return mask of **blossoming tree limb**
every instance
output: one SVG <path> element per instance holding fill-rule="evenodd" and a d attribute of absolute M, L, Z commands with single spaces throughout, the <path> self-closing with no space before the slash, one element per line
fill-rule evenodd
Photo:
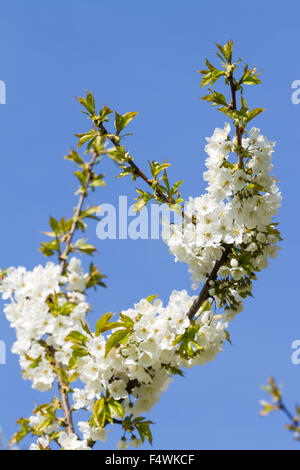
<path fill-rule="evenodd" d="M 260 414 L 262 416 L 266 416 L 273 411 L 282 411 L 288 420 L 288 424 L 285 425 L 285 428 L 292 432 L 296 440 L 300 442 L 300 406 L 296 403 L 294 412 L 290 411 L 287 407 L 283 400 L 282 391 L 282 387 L 278 385 L 273 377 L 269 377 L 268 381 L 268 385 L 262 387 L 269 395 L 271 399 L 271 402 L 262 399 L 260 403 L 262 407 Z"/>
<path fill-rule="evenodd" d="M 51 390 L 57 382 L 58 394 L 51 402 L 39 405 L 29 418 L 19 419 L 20 429 L 12 438 L 12 442 L 18 442 L 29 433 L 37 439 L 31 449 L 50 449 L 56 446 L 65 449 L 89 450 L 99 441 L 105 441 L 107 428 L 115 424 L 121 427 L 121 439 L 117 445 L 120 450 L 132 445 L 136 447 L 147 440 L 152 444 L 151 421 L 143 415 L 148 413 L 172 380 L 174 374 L 183 375 L 182 369 L 205 364 L 215 358 L 230 337 L 227 329 L 230 321 L 243 310 L 243 300 L 250 295 L 256 273 L 268 266 L 268 257 L 276 257 L 280 235 L 273 218 L 282 202 L 272 171 L 271 157 L 274 145 L 255 128 L 247 130 L 247 124 L 261 112 L 262 108 L 249 109 L 244 98 L 244 86 L 260 84 L 256 69 L 244 64 L 240 77 L 235 78 L 242 61 L 232 62 L 232 40 L 224 46 L 217 45 L 221 65 L 219 69 L 206 60 L 207 69 L 201 70 L 203 86 L 209 85 L 209 93 L 203 97 L 233 122 L 234 133 L 232 137 L 230 124 L 226 123 L 223 129 L 216 129 L 204 148 L 208 155 L 204 177 L 209 185 L 203 195 L 183 201 L 179 191 L 182 181 L 170 183 L 167 171 L 170 163 L 149 162 L 151 176 L 141 170 L 123 144 L 127 125 L 136 117 L 137 112 L 115 113 L 113 127 L 110 118 L 113 112 L 106 105 L 97 113 L 92 92 L 78 99 L 92 123 L 92 129 L 78 135 L 78 148 L 86 146 L 85 155 L 73 149 L 67 156 L 77 167 L 75 174 L 79 182 L 79 200 L 72 217 L 58 220 L 50 216 L 50 241 L 42 243 L 41 250 L 46 257 L 56 256 L 57 260 L 29 271 L 22 267 L 5 269 L 1 276 L 1 295 L 7 302 L 4 308 L 5 315 L 16 331 L 17 339 L 11 350 L 19 355 L 24 378 L 32 381 L 32 386 L 40 391 Z M 77 254 L 92 255 L 96 248 L 78 234 L 85 232 L 87 219 L 98 219 L 98 207 L 90 207 L 87 203 L 89 192 L 105 184 L 104 175 L 96 170 L 102 159 L 107 157 L 116 162 L 121 170 L 119 177 L 130 176 L 133 181 L 142 180 L 149 190 L 139 189 L 135 208 L 138 213 L 150 201 L 168 205 L 169 209 L 182 215 L 182 222 L 173 224 L 164 220 L 162 236 L 175 260 L 187 263 L 194 290 L 201 282 L 202 286 L 198 295 L 189 295 L 185 290 L 172 292 L 166 307 L 155 295 L 151 295 L 118 314 L 106 313 L 99 318 L 92 332 L 86 317 L 91 308 L 86 297 L 87 290 L 104 285 L 104 276 L 93 263 L 84 271 Z M 228 100 L 222 93 L 211 88 L 221 78 L 230 91 Z M 85 410 L 87 421 L 76 421 L 76 410 Z"/>

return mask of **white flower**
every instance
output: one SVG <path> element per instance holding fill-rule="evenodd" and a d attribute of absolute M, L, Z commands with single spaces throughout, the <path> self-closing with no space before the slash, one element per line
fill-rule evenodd
<path fill-rule="evenodd" d="M 86 441 L 90 440 L 94 441 L 98 441 L 99 440 L 103 442 L 107 441 L 106 440 L 107 434 L 106 430 L 102 428 L 93 427 L 92 428 L 88 422 L 84 422 L 80 421 L 82 422 L 78 422 L 78 426 Z"/>
<path fill-rule="evenodd" d="M 127 444 L 126 440 L 122 439 L 117 443 L 117 446 L 116 446 L 118 450 L 124 450 L 128 448 L 128 442 Z"/>
<path fill-rule="evenodd" d="M 64 450 L 90 450 L 90 448 L 87 444 L 85 440 L 81 441 L 76 435 L 76 434 L 71 433 L 69 434 L 65 432 L 61 432 L 58 439 L 58 443 L 61 445 Z"/>
<path fill-rule="evenodd" d="M 37 443 L 31 443 L 29 450 L 46 450 L 49 445 L 49 438 L 48 436 L 46 437 L 40 437 L 37 439 Z"/>

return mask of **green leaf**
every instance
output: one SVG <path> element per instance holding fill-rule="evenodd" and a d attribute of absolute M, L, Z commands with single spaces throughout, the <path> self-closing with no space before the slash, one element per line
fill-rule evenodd
<path fill-rule="evenodd" d="M 92 418 L 94 418 L 95 421 L 97 425 L 101 428 L 103 428 L 105 426 L 106 420 L 106 410 L 105 401 L 104 397 L 102 397 L 98 400 L 97 400 L 94 406 Z"/>
<path fill-rule="evenodd" d="M 221 107 L 216 109 L 219 111 L 231 118 L 231 119 L 236 120 L 239 118 L 239 112 L 236 110 L 231 110 L 230 108 L 226 107 Z"/>
<path fill-rule="evenodd" d="M 79 148 L 85 143 L 91 139 L 95 137 L 95 132 L 97 132 L 93 129 L 87 133 L 79 134 L 75 134 L 75 136 L 79 138 L 78 144 L 78 148 Z"/>
<path fill-rule="evenodd" d="M 86 280 L 86 288 L 88 289 L 92 287 L 96 288 L 98 285 L 104 287 L 106 287 L 105 283 L 101 280 L 106 277 L 105 275 L 101 274 L 99 270 L 97 268 L 93 263 L 90 263 L 89 270 L 89 274 Z"/>
<path fill-rule="evenodd" d="M 80 156 L 75 150 L 72 150 L 69 154 L 64 157 L 64 159 L 67 159 L 74 162 L 75 163 L 80 164 L 84 164 L 84 161 Z"/>
<path fill-rule="evenodd" d="M 122 404 L 118 401 L 112 398 L 110 398 L 107 404 L 109 409 L 110 409 L 112 415 L 113 410 L 120 418 L 124 418 L 123 417 L 125 413 L 125 410 Z"/>
<path fill-rule="evenodd" d="M 226 336 L 226 340 L 231 344 L 232 344 L 232 342 L 230 338 L 230 333 L 226 330 L 224 330 Z"/>
<path fill-rule="evenodd" d="M 81 325 L 83 329 L 89 336 L 93 337 L 93 336 L 89 328 L 88 324 L 83 322 L 84 321 L 80 321 Z"/>
<path fill-rule="evenodd" d="M 121 344 L 121 343 L 125 344 L 128 338 L 129 338 L 130 334 L 127 329 L 120 329 L 115 332 L 111 335 L 107 341 L 105 351 L 105 357 L 107 356 L 111 349 Z"/>
<path fill-rule="evenodd" d="M 65 340 L 71 341 L 78 344 L 82 345 L 86 345 L 86 341 L 88 340 L 88 337 L 79 332 L 75 330 L 73 330 L 66 336 Z"/>
<path fill-rule="evenodd" d="M 73 353 L 75 357 L 84 357 L 90 354 L 88 352 L 84 347 L 79 346 L 78 344 L 74 343 L 72 347 Z"/>
<path fill-rule="evenodd" d="M 253 75 L 251 76 L 247 77 L 249 78 L 244 79 L 242 83 L 244 84 L 251 85 L 256 85 L 261 83 L 261 80 L 258 79 L 257 76 Z"/>
<path fill-rule="evenodd" d="M 81 212 L 80 216 L 83 218 L 92 218 L 96 220 L 99 220 L 99 217 L 95 217 L 95 214 L 99 212 L 100 210 L 100 206 L 93 206 Z"/>
<path fill-rule="evenodd" d="M 245 119 L 245 123 L 247 123 L 249 122 L 266 109 L 264 108 L 256 108 L 248 112 L 248 113 Z"/>
<path fill-rule="evenodd" d="M 117 135 L 119 135 L 122 130 L 135 118 L 138 113 L 139 112 L 130 112 L 126 113 L 123 115 L 121 115 L 116 112 L 115 113 L 115 127 L 117 131 Z"/>
<path fill-rule="evenodd" d="M 137 213 L 141 211 L 152 198 L 153 197 L 150 193 L 143 191 L 138 188 L 136 188 L 136 191 L 141 195 L 138 197 L 138 201 L 135 203 L 134 207 L 134 211 Z"/>
<path fill-rule="evenodd" d="M 96 249 L 93 245 L 86 243 L 85 244 L 82 240 L 78 240 L 75 245 L 76 249 L 86 254 L 91 255 L 96 251 Z"/>
<path fill-rule="evenodd" d="M 179 368 L 171 366 L 166 366 L 166 369 L 172 373 L 174 375 L 180 375 L 181 377 L 185 377 L 184 376 L 183 372 Z"/>
<path fill-rule="evenodd" d="M 229 42 L 225 44 L 223 49 L 224 51 L 224 56 L 228 63 L 230 64 L 232 59 L 232 52 L 233 42 L 231 39 Z"/>
<path fill-rule="evenodd" d="M 149 162 L 150 167 L 151 171 L 153 177 L 156 178 L 160 172 L 173 165 L 169 164 L 165 161 L 161 164 L 155 161 L 150 162 L 152 163 Z"/>
<path fill-rule="evenodd" d="M 140 439 L 144 442 L 146 438 L 152 446 L 152 434 L 150 428 L 150 424 L 153 424 L 152 421 L 137 421 L 137 419 L 133 422 L 140 436 Z"/>
<path fill-rule="evenodd" d="M 99 117 L 101 121 L 108 121 L 107 116 L 113 112 L 112 110 L 105 105 L 104 106 L 104 107 L 100 110 Z"/>
<path fill-rule="evenodd" d="M 202 79 L 201 86 L 202 87 L 208 84 L 211 86 L 222 76 L 225 75 L 225 71 L 221 71 L 216 69 L 215 70 L 207 72 Z"/>
<path fill-rule="evenodd" d="M 116 148 L 111 148 L 106 151 L 106 154 L 115 161 L 119 164 L 122 163 L 126 162 L 129 156 L 127 151 L 126 153 L 123 146 L 120 146 Z"/>
<path fill-rule="evenodd" d="M 117 177 L 118 178 L 119 178 L 127 176 L 133 174 L 133 169 L 130 167 L 125 168 L 122 172 L 121 171 Z"/>
<path fill-rule="evenodd" d="M 58 313 L 63 316 L 68 316 L 72 313 L 74 309 L 76 304 L 70 302 L 66 302 L 60 307 Z"/>
<path fill-rule="evenodd" d="M 175 182 L 173 186 L 172 187 L 172 191 L 171 189 L 172 194 L 175 194 L 178 190 L 179 187 L 183 184 L 184 180 L 180 180 L 180 181 Z"/>
<path fill-rule="evenodd" d="M 81 105 L 82 105 L 86 108 L 89 113 L 93 115 L 95 111 L 95 105 L 93 97 L 91 93 L 92 92 L 89 92 L 86 98 L 81 97 L 77 97 L 77 99 Z"/>
<path fill-rule="evenodd" d="M 87 95 L 86 102 L 89 108 L 94 115 L 95 112 L 95 103 L 94 98 L 91 92 L 90 91 Z"/>
<path fill-rule="evenodd" d="M 206 311 L 210 311 L 212 308 L 211 303 L 207 300 L 205 301 L 204 301 L 201 307 L 200 312 L 202 313 Z"/>
<path fill-rule="evenodd" d="M 212 105 L 219 105 L 228 106 L 225 96 L 221 93 L 211 90 L 211 94 L 205 96 L 200 99 L 205 100 L 214 104 Z"/>
<path fill-rule="evenodd" d="M 103 329 L 112 317 L 114 315 L 110 312 L 108 312 L 105 314 L 97 321 L 95 331 L 95 336 L 99 336 L 104 330 Z"/>
<path fill-rule="evenodd" d="M 60 227 L 59 223 L 56 219 L 51 216 L 50 217 L 49 222 L 52 229 L 56 235 L 60 233 Z"/>
<path fill-rule="evenodd" d="M 142 199 L 140 200 L 136 203 L 134 205 L 134 211 L 137 213 L 141 211 L 146 205 L 148 201 L 146 199 Z"/>
<path fill-rule="evenodd" d="M 46 242 L 41 243 L 41 246 L 40 251 L 47 257 L 51 256 L 53 255 L 55 251 L 60 252 L 60 243 L 58 239 L 56 237 L 56 239 L 49 242 L 44 243 Z"/>
<path fill-rule="evenodd" d="M 155 299 L 158 298 L 158 295 L 154 295 L 156 294 L 148 296 L 146 300 L 150 303 Z"/>
<path fill-rule="evenodd" d="M 121 320 L 127 329 L 129 330 L 133 328 L 134 324 L 133 320 L 129 317 L 122 313 L 120 315 Z"/>

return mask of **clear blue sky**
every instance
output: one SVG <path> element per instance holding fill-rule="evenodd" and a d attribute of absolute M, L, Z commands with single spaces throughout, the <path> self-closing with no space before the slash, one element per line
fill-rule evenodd
<path fill-rule="evenodd" d="M 300 338 L 298 297 L 299 283 L 299 173 L 300 107 L 291 103 L 291 82 L 300 78 L 299 59 L 299 2 L 223 1 L 208 2 L 171 0 L 144 2 L 134 0 L 106 2 L 101 0 L 31 1 L 12 0 L 1 4 L 0 26 L 1 78 L 7 84 L 7 105 L 0 105 L 1 198 L 0 205 L 2 223 L 0 253 L 0 266 L 23 265 L 30 268 L 45 261 L 38 249 L 43 237 L 39 231 L 47 229 L 49 216 L 70 215 L 75 202 L 73 195 L 75 184 L 71 164 L 61 159 L 75 142 L 74 133 L 87 129 L 87 124 L 74 97 L 83 94 L 86 89 L 93 90 L 98 105 L 106 104 L 122 113 L 138 109 L 140 113 L 130 130 L 135 134 L 126 141 L 138 164 L 146 170 L 148 159 L 167 160 L 175 166 L 169 171 L 174 180 L 184 179 L 183 192 L 185 197 L 199 195 L 205 188 L 201 175 L 204 168 L 204 140 L 216 126 L 223 126 L 225 117 L 200 100 L 200 76 L 195 71 L 202 66 L 205 55 L 213 59 L 216 41 L 223 44 L 231 37 L 235 43 L 235 56 L 242 56 L 250 64 L 263 68 L 262 85 L 249 90 L 250 104 L 268 108 L 256 121 L 256 126 L 277 143 L 274 161 L 284 199 L 280 215 L 281 229 L 284 240 L 279 258 L 272 262 L 269 269 L 260 274 L 254 289 L 255 298 L 247 301 L 245 310 L 230 327 L 233 346 L 227 345 L 214 363 L 188 371 L 185 379 L 177 378 L 151 413 L 155 449 L 295 449 L 300 447 L 283 428 L 284 416 L 259 417 L 259 400 L 266 397 L 260 387 L 271 373 L 285 384 L 285 395 L 289 405 L 300 399 L 299 380 L 300 367 L 291 364 L 291 342 Z M 95 224 L 91 223 L 88 235 L 99 251 L 94 258 L 107 276 L 108 289 L 92 296 L 95 311 L 90 318 L 92 323 L 102 313 L 128 308 L 140 298 L 156 293 L 166 302 L 173 289 L 191 288 L 186 265 L 176 264 L 162 241 L 101 241 L 96 238 Z M 17 417 L 30 415 L 33 406 L 45 397 L 30 388 L 30 382 L 22 380 L 17 358 L 8 351 L 6 365 L 0 365 L 0 422 L 7 438 L 15 431 Z M 104 165 L 108 183 L 107 188 L 99 190 L 93 198 L 93 203 L 116 202 L 120 193 L 135 198 L 134 184 L 128 179 L 115 180 L 116 169 L 109 160 Z M 15 335 L 2 314 L 0 318 L 0 339 L 5 340 L 9 350 Z M 112 449 L 119 433 L 111 432 L 105 447 Z"/>

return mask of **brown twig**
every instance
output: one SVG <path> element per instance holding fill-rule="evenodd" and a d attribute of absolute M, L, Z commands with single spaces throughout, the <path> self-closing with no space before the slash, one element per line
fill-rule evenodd
<path fill-rule="evenodd" d="M 75 434 L 74 424 L 73 424 L 71 408 L 70 406 L 68 392 L 66 387 L 67 387 L 60 375 L 59 373 L 56 373 L 60 398 L 61 403 L 64 414 L 64 418 L 66 427 L 66 430 L 68 434 Z M 55 366 L 56 368 L 60 368 L 61 366 L 57 360 L 55 358 Z"/>
<path fill-rule="evenodd" d="M 176 200 L 168 198 L 159 188 L 154 188 L 153 187 L 153 181 L 148 178 L 144 173 L 133 161 L 129 159 L 127 162 L 131 167 L 133 170 L 134 174 L 144 180 L 148 186 L 149 185 L 152 189 L 155 189 L 156 194 L 166 203 L 169 204 L 174 204 Z M 98 126 L 101 131 L 103 135 L 107 135 L 108 138 L 116 148 L 120 148 L 120 145 L 117 141 L 114 136 L 109 134 L 103 124 L 104 123 L 100 123 L 100 125 Z"/>
<path fill-rule="evenodd" d="M 243 167 L 243 158 L 241 153 L 240 150 L 242 146 L 242 134 L 239 125 L 235 125 L 238 148 L 237 150 L 238 160 L 238 167 L 241 168 Z M 231 108 L 232 109 L 236 111 L 237 110 L 236 97 L 236 85 L 233 77 L 232 75 L 229 77 L 229 81 L 231 92 L 232 97 Z"/>
<path fill-rule="evenodd" d="M 226 261 L 229 254 L 231 250 L 231 245 L 224 245 L 224 249 L 222 255 L 220 259 L 216 261 L 214 267 L 201 290 L 199 295 L 192 305 L 188 313 L 188 317 L 191 321 L 204 302 L 208 299 L 209 295 L 210 282 L 216 280 L 219 269 Z"/>
<path fill-rule="evenodd" d="M 64 274 L 66 268 L 67 258 L 69 254 L 72 240 L 77 226 L 77 222 L 81 212 L 85 198 L 87 197 L 87 193 L 91 178 L 92 170 L 98 155 L 95 151 L 94 151 L 90 162 L 87 169 L 87 177 L 78 202 L 73 218 L 73 222 L 66 241 L 64 253 L 60 257 L 61 261 L 60 265 L 62 274 Z"/>

